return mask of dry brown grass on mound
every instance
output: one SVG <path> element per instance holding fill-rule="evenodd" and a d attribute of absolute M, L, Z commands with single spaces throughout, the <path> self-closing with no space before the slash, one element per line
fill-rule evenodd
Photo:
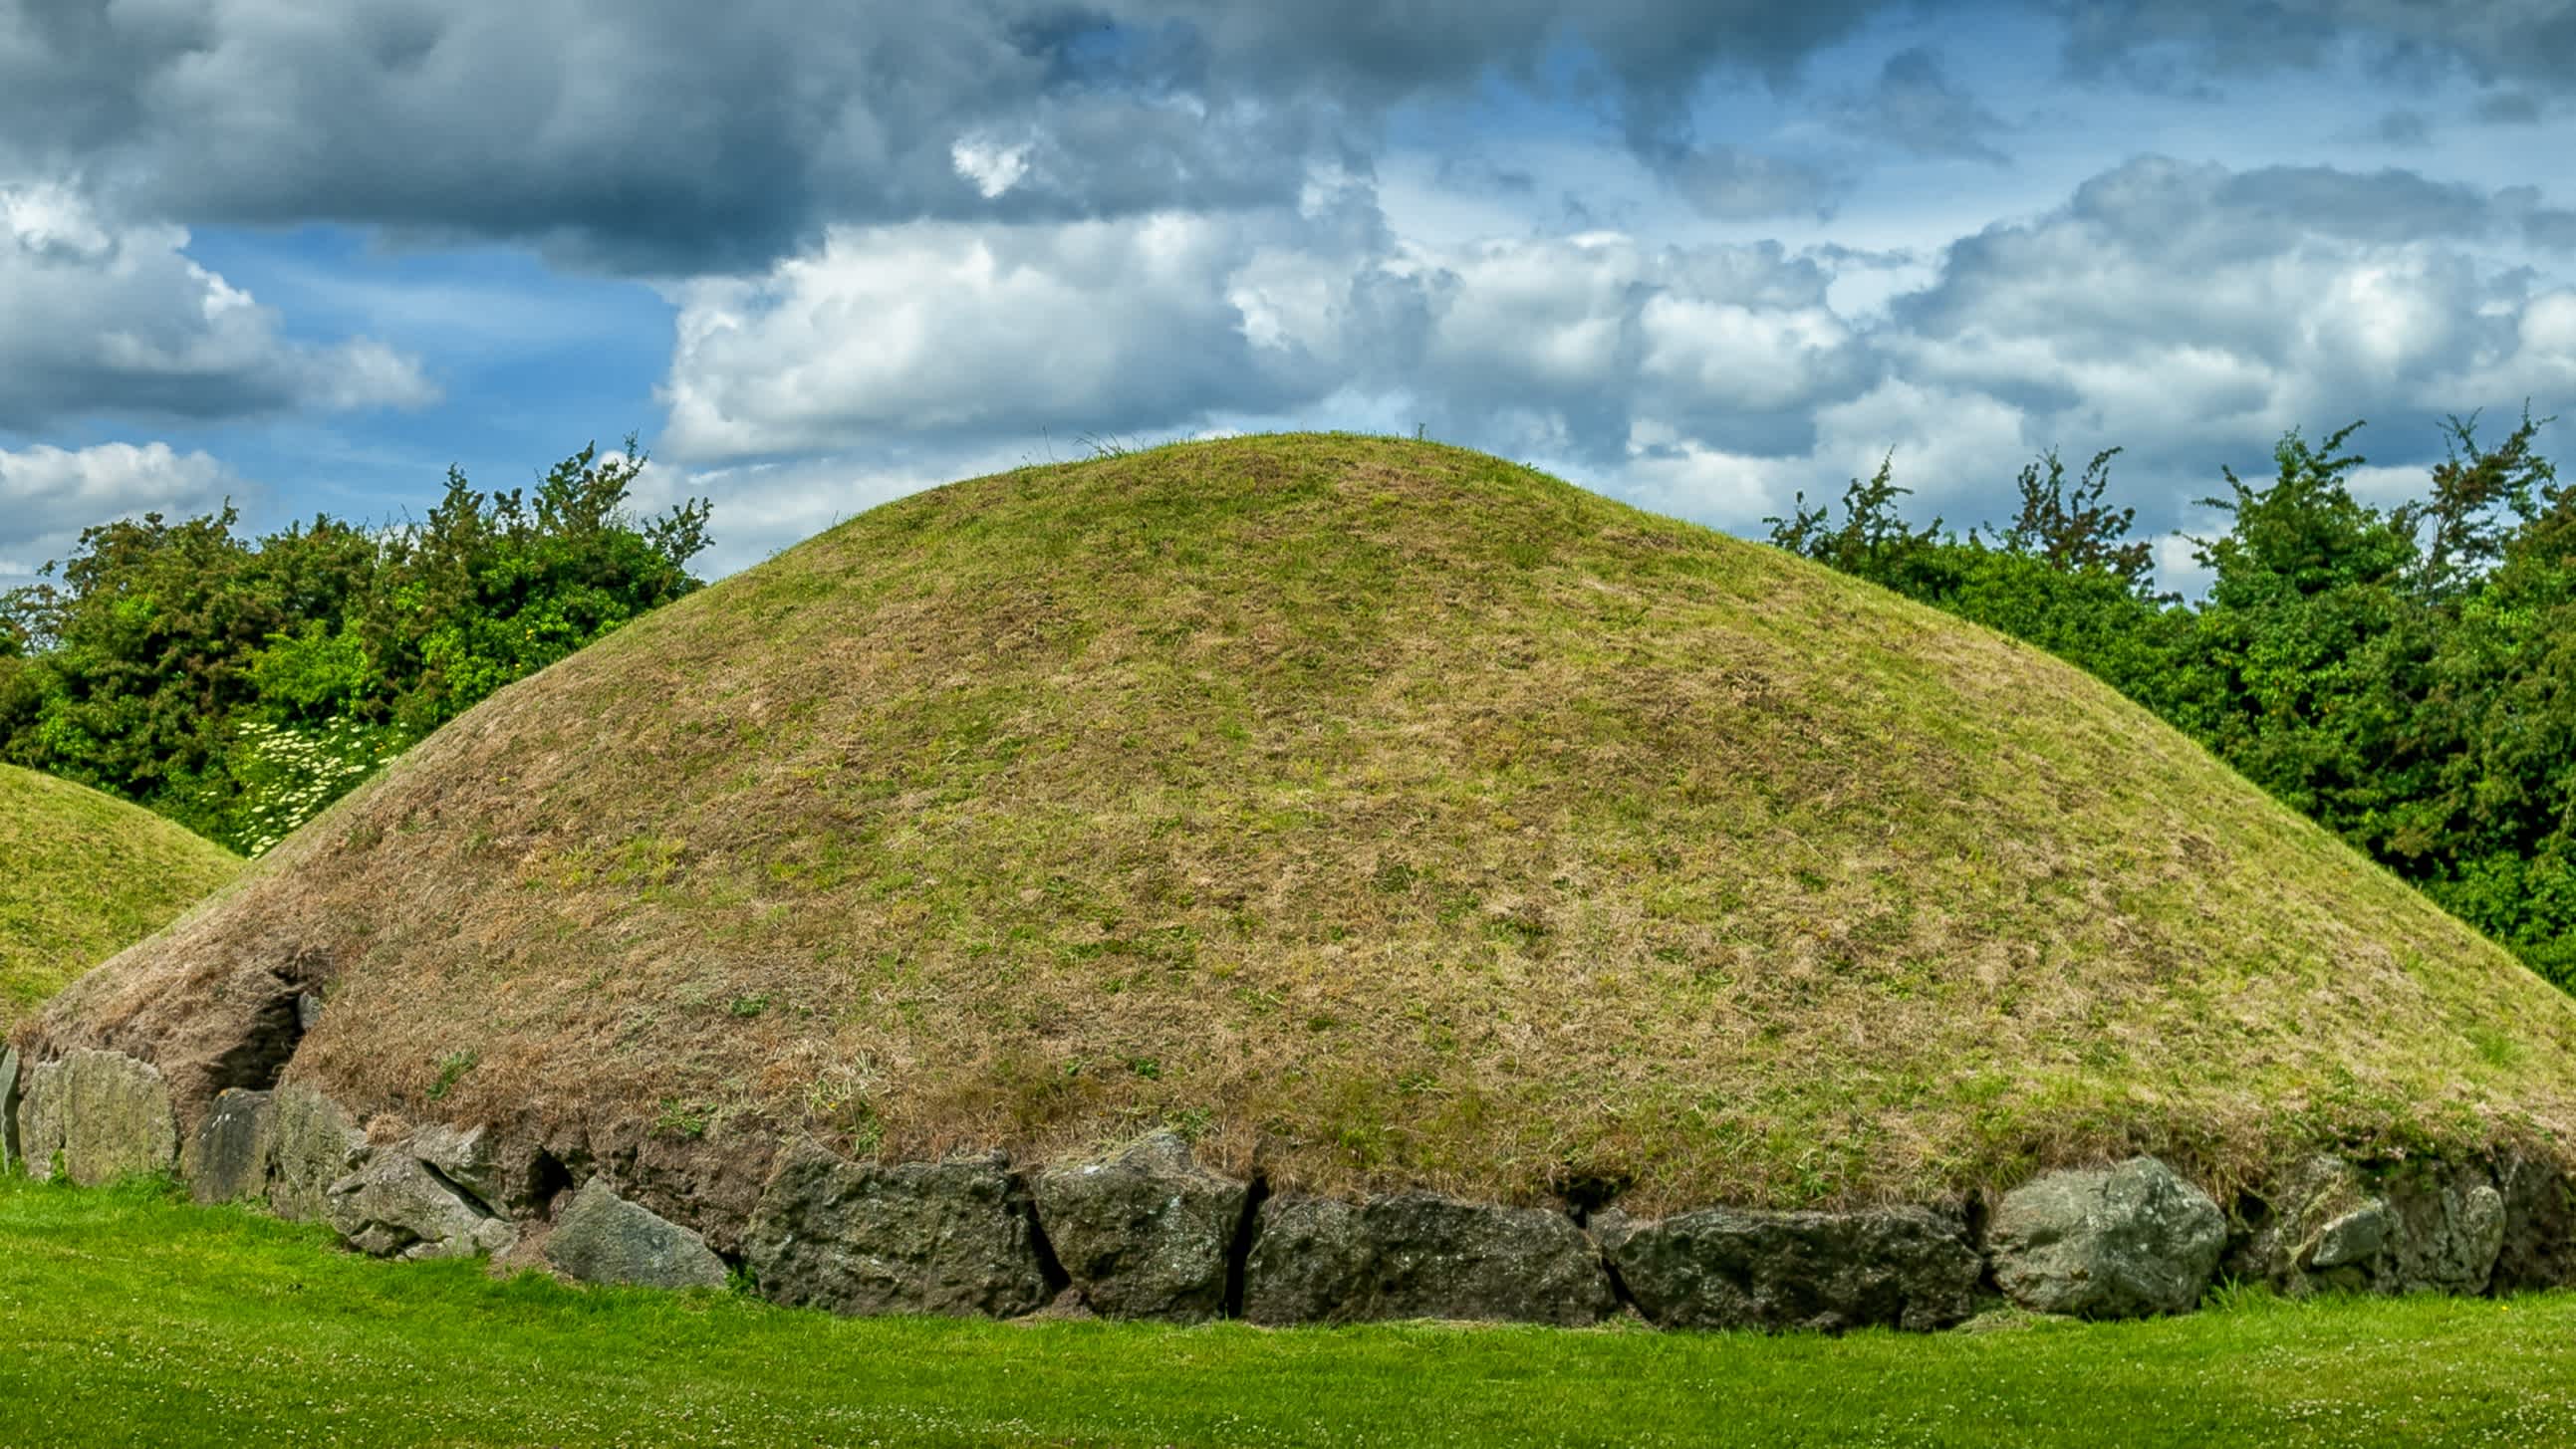
<path fill-rule="evenodd" d="M 1633 1181 L 1634 1203 L 1857 1201 L 2006 1180 L 2043 1161 L 2155 1149 L 2220 1180 L 2320 1139 L 2416 1146 L 2565 1141 L 2576 1080 L 2576 1008 L 2506 956 L 2105 688 L 2049 657 L 1770 550 L 1646 515 L 1482 455 L 1383 439 L 1301 436 L 1193 445 L 972 481 L 889 505 L 649 618 L 475 709 L 272 855 L 245 890 L 82 983 L 43 1022 L 46 1043 L 115 1038 L 187 1062 L 248 972 L 301 961 L 331 980 L 332 1006 L 293 1071 L 365 1106 L 450 1118 L 647 1119 L 680 1136 L 750 1117 L 894 1158 L 991 1145 L 1050 1154 L 1174 1122 L 1222 1161 L 1320 1191 L 1412 1185 L 1527 1200 L 1581 1175 Z"/>

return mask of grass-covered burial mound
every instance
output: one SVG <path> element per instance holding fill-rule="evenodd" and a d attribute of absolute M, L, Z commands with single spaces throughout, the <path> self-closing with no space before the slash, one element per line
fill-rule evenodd
<path fill-rule="evenodd" d="M 1709 1205 L 1852 1208 L 2011 1187 L 2041 1168 L 2152 1153 L 2218 1194 L 2329 1147 L 2353 1155 L 2559 1152 L 2576 1113 L 2576 1009 L 2555 989 L 2109 690 L 2051 657 L 1769 549 L 1649 515 L 1493 458 L 1446 447 L 1342 435 L 1184 445 L 968 481 L 887 505 L 651 616 L 478 706 L 263 860 L 242 888 L 79 982 L 19 1037 L 35 1058 L 106 1046 L 158 1065 L 186 1137 L 222 1088 L 282 1073 L 367 1121 L 489 1127 L 500 1148 L 418 1150 L 492 1212 L 533 1214 L 600 1170 L 731 1251 L 786 1142 L 822 1143 L 798 1210 L 955 1193 L 1006 1204 L 1026 1185 L 960 1154 L 1058 1163 L 1166 1126 L 1254 1194 L 1208 1192 L 1195 1229 L 1216 1250 L 1260 1201 L 1433 1191 L 1476 1203 L 1616 1205 L 1635 1219 Z M 2431 1201 L 2427 1242 L 2493 1244 L 2493 1189 Z M 1394 1198 L 1386 1233 L 1481 1233 Z M 2300 1200 L 2352 1242 L 2365 1226 L 2331 1183 Z M 828 1241 L 820 1217 L 772 1224 L 778 1246 Z M 866 1176 L 867 1166 L 945 1160 L 948 1178 Z M 813 1301 L 873 1302 L 845 1282 Z M 1862 1236 L 1935 1232 L 1890 1219 Z"/>
<path fill-rule="evenodd" d="M 85 787 L 13 766 L 0 765 L 0 1034 L 77 975 L 160 927 L 234 876 L 242 863 L 229 852 L 148 811 Z"/>

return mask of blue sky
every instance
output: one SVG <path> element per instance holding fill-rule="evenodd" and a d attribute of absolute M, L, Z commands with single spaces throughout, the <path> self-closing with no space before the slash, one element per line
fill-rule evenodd
<path fill-rule="evenodd" d="M 2280 431 L 2366 420 L 2364 490 L 2396 498 L 2442 453 L 2441 417 L 2484 408 L 2491 433 L 2576 399 L 2576 5 L 2391 0 L 2111 5 L 1458 0 L 1282 6 L 1197 0 L 705 6 L 674 0 L 365 0 L 319 9 L 285 0 L 0 1 L 0 580 L 22 577 L 107 517 L 238 503 L 257 528 L 318 511 L 374 521 L 425 511 L 451 462 L 485 485 L 518 486 L 585 441 L 639 433 L 654 454 L 649 501 L 711 496 L 720 573 L 902 492 L 1115 438 L 1133 442 L 1286 426 L 1412 431 L 1503 453 L 1653 509 L 1752 534 L 1798 492 L 1830 496 L 1889 451 L 1919 510 L 1966 524 L 2008 515 L 2015 472 L 2041 450 L 2123 446 L 2114 487 L 2159 536 L 2201 525 L 2222 464 L 2260 472 Z M 2189 586 L 2188 545 L 2167 539 L 2168 580 Z"/>

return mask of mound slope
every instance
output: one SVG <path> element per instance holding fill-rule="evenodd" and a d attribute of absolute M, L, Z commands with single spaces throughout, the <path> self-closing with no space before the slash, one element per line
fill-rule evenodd
<path fill-rule="evenodd" d="M 227 851 L 150 812 L 78 784 L 0 764 L 0 873 L 0 1029 L 1 1033 L 82 972 L 159 928 L 237 874 L 241 862 Z"/>
<path fill-rule="evenodd" d="M 622 1131 L 752 1151 L 795 1132 L 892 1160 L 995 1145 L 1044 1156 L 1176 1123 L 1212 1162 L 1314 1192 L 1415 1186 L 1524 1202 L 1594 1180 L 1625 1184 L 1634 1208 L 1866 1200 L 2011 1180 L 2039 1164 L 2146 1150 L 2221 1181 L 2317 1143 L 2554 1145 L 2576 1120 L 2576 1008 L 2499 951 L 2107 689 L 2047 656 L 1776 552 L 1640 512 L 1489 457 L 1429 444 L 1296 435 L 1188 445 L 968 481 L 884 506 L 644 620 L 472 710 L 262 861 L 244 887 L 82 980 L 20 1036 L 42 1053 L 104 1043 L 159 1059 L 187 1115 L 202 1112 L 262 976 L 329 999 L 287 1071 L 362 1111 L 505 1125 L 541 1140 Z"/>

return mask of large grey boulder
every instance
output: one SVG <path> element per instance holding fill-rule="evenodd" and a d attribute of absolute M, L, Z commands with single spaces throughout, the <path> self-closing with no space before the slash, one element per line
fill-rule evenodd
<path fill-rule="evenodd" d="M 17 1116 L 19 1097 L 20 1058 L 16 1049 L 0 1043 L 0 1176 L 12 1170 L 20 1155 Z"/>
<path fill-rule="evenodd" d="M 2093 1318 L 2134 1318 L 2188 1311 L 2200 1301 L 2227 1243 L 2226 1219 L 2214 1201 L 2157 1159 L 2141 1156 L 2106 1169 L 2052 1171 L 2005 1195 L 1989 1229 L 1988 1248 L 1998 1286 L 2019 1305 L 2036 1311 Z"/>
<path fill-rule="evenodd" d="M 1157 1132 L 1098 1162 L 1057 1164 L 1040 1173 L 1033 1184 L 1039 1219 L 1057 1258 L 1087 1307 L 1104 1317 L 1196 1322 L 1216 1317 L 1223 1311 L 1230 1253 L 1246 1207 L 1249 1187 L 1200 1169 L 1187 1143 L 1171 1132 Z"/>
<path fill-rule="evenodd" d="M 404 1145 L 375 1150 L 362 1168 L 329 1186 L 326 1217 L 352 1247 L 372 1255 L 412 1260 L 504 1254 L 517 1244 L 517 1229 Z"/>
<path fill-rule="evenodd" d="M 582 1281 L 666 1288 L 723 1287 L 728 1279 L 724 1264 L 697 1233 L 674 1224 L 618 1196 L 603 1178 L 594 1177 L 575 1194 L 545 1243 L 544 1257 L 559 1271 Z"/>
<path fill-rule="evenodd" d="M 1842 1331 L 1876 1324 L 1923 1332 L 1968 1319 L 1983 1266 L 1959 1213 L 1908 1206 L 1842 1213 L 1714 1208 L 1641 1223 L 1613 1211 L 1595 1220 L 1594 1229 L 1633 1300 L 1650 1322 L 1672 1328 Z"/>
<path fill-rule="evenodd" d="M 1243 1316 L 1264 1325 L 1419 1318 L 1531 1322 L 1576 1326 L 1596 1323 L 1616 1311 L 1616 1299 L 1597 1247 L 1568 1217 L 1543 1210 L 1473 1204 L 1417 1191 L 1356 1204 L 1316 1198 L 1273 1198 L 1260 1206 L 1245 1270 Z"/>
<path fill-rule="evenodd" d="M 292 1222 L 326 1220 L 329 1216 L 329 1187 L 354 1173 L 368 1158 L 367 1139 L 338 1105 L 308 1084 L 288 1083 L 272 1093 L 270 1132 L 270 1175 L 267 1190 L 271 1211 Z"/>
<path fill-rule="evenodd" d="M 19 1096 L 14 1115 L 21 1156 L 28 1175 L 39 1180 L 49 1179 L 61 1158 L 65 1144 L 65 1125 L 62 1113 L 63 1097 L 52 1085 L 64 1068 L 60 1062 L 28 1062 L 22 1067 L 19 1080 Z"/>
<path fill-rule="evenodd" d="M 183 1150 L 181 1168 L 194 1201 L 208 1205 L 266 1196 L 272 1150 L 274 1103 L 271 1092 L 226 1088 Z"/>
<path fill-rule="evenodd" d="M 2576 1183 L 2559 1164 L 2536 1157 L 2511 1157 L 2497 1168 L 2497 1187 L 2504 1203 L 2505 1227 L 2490 1286 L 2498 1293 L 2535 1290 L 2576 1285 Z"/>
<path fill-rule="evenodd" d="M 2264 1196 L 2267 1210 L 2232 1264 L 2241 1276 L 2265 1279 L 2292 1297 L 2330 1291 L 2394 1294 L 2426 1291 L 2468 1295 L 2482 1294 L 2493 1280 L 2507 1230 L 2506 1200 L 2486 1167 L 2425 1160 L 2363 1166 L 2326 1154 L 2307 1161 Z"/>
<path fill-rule="evenodd" d="M 501 1202 L 500 1183 L 501 1175 L 496 1162 L 495 1134 L 482 1125 L 461 1128 L 441 1123 L 414 1128 L 406 1145 L 411 1154 L 468 1195 L 487 1206 Z"/>
<path fill-rule="evenodd" d="M 95 1186 L 127 1175 L 169 1172 L 177 1163 L 177 1126 L 166 1081 L 152 1065 L 110 1050 L 82 1049 L 27 1071 L 20 1120 L 22 1146 L 33 1177 L 48 1178 L 58 1154 L 71 1181 L 82 1186 Z"/>
<path fill-rule="evenodd" d="M 1029 1195 L 999 1157 L 885 1167 L 852 1163 L 808 1144 L 788 1156 L 766 1186 L 745 1235 L 745 1258 L 761 1294 L 781 1304 L 819 1306 L 842 1314 L 920 1314 L 1008 1317 L 1034 1311 L 1053 1296 Z"/>

